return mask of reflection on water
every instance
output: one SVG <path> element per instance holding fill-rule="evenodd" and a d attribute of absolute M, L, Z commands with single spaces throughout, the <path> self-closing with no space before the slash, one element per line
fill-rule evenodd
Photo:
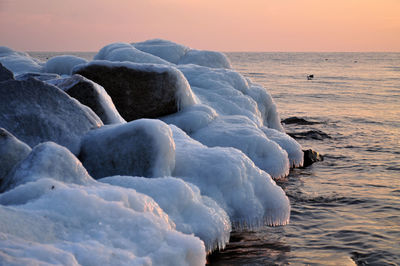
<path fill-rule="evenodd" d="M 292 124 L 285 125 L 287 132 L 298 133 L 311 131 L 326 133 L 330 138 L 299 137 L 299 141 L 304 149 L 313 148 L 324 155 L 325 160 L 304 169 L 294 169 L 288 178 L 278 181 L 290 199 L 292 207 L 290 224 L 282 227 L 266 227 L 250 232 L 234 232 L 230 243 L 225 250 L 215 253 L 209 257 L 210 265 L 265 265 L 300 264 L 323 265 L 398 265 L 400 261 L 400 193 L 400 77 L 398 73 L 400 54 L 368 53 L 230 53 L 229 56 L 235 68 L 251 79 L 261 84 L 272 94 L 282 118 L 297 117 L 320 123 L 310 125 Z M 314 80 L 306 80 L 306 74 L 314 74 Z"/>

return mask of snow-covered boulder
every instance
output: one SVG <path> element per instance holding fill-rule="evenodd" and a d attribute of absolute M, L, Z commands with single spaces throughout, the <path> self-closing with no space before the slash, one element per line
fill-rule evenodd
<path fill-rule="evenodd" d="M 226 56 L 226 55 L 220 52 L 213 51 L 201 50 L 192 49 L 188 51 L 187 51 L 183 57 L 182 57 L 178 63 L 179 64 L 192 64 L 213 68 L 224 68 L 229 69 L 231 68 L 231 64 L 229 60 Z"/>
<path fill-rule="evenodd" d="M 26 72 L 28 73 L 23 73 L 16 76 L 15 79 L 18 80 L 27 80 L 31 78 L 33 78 L 46 82 L 50 80 L 60 79 L 61 77 L 60 75 L 52 73 L 44 73 L 30 72 Z"/>
<path fill-rule="evenodd" d="M 7 265 L 188 265 L 206 265 L 206 254 L 204 244 L 199 238 L 176 231 L 174 224 L 154 200 L 149 197 L 134 190 L 97 182 L 95 184 L 81 185 L 66 183 L 47 178 L 44 178 L 21 185 L 0 195 L 0 261 Z"/>
<path fill-rule="evenodd" d="M 175 68 L 170 66 L 146 64 L 137 64 L 126 62 L 93 61 L 85 65 L 77 66 L 73 72 L 79 74 L 103 86 L 112 99 L 117 109 L 123 118 L 127 121 L 143 118 L 154 118 L 174 113 L 187 106 L 194 104 L 196 101 L 194 96 L 187 81 L 180 71 Z"/>
<path fill-rule="evenodd" d="M 172 42 L 167 40 L 159 39 L 152 39 L 142 42 L 132 43 L 132 46 L 142 51 L 159 57 L 165 60 L 174 64 L 178 64 L 181 59 L 186 53 L 190 48 L 183 45 Z"/>
<path fill-rule="evenodd" d="M 73 67 L 77 66 L 76 65 L 88 63 L 86 59 L 71 55 L 60 55 L 62 56 L 57 56 L 53 57 L 48 60 L 47 61 L 44 66 L 43 71 L 47 73 L 55 73 L 61 75 L 71 75 Z"/>
<path fill-rule="evenodd" d="M 13 135 L 3 128 L 0 128 L 0 187 L 3 182 L 4 178 L 17 163 L 26 158 L 32 149 L 26 144 L 17 139 Z"/>
<path fill-rule="evenodd" d="M 34 147 L 27 157 L 18 163 L 3 180 L 0 190 L 2 192 L 9 190 L 19 185 L 29 182 L 35 181 L 42 178 L 49 178 L 61 181 L 65 183 L 86 184 L 94 182 L 80 162 L 68 149 L 53 142 L 44 142 Z"/>
<path fill-rule="evenodd" d="M 157 64 L 170 65 L 170 63 L 158 57 L 148 53 L 140 51 L 131 45 L 127 43 L 114 43 L 108 45 L 104 47 L 94 56 L 94 60 L 104 60 L 118 62 L 122 62 L 126 61 L 134 63 L 148 63 Z"/>
<path fill-rule="evenodd" d="M 103 87 L 91 81 L 80 75 L 76 74 L 72 76 L 65 78 L 52 81 L 52 85 L 53 84 L 67 93 L 67 94 L 76 99 L 81 103 L 89 107 L 100 117 L 104 124 L 126 123 L 126 122 L 120 115 L 116 109 L 112 100 Z"/>
<path fill-rule="evenodd" d="M 208 197 L 201 195 L 199 189 L 195 186 L 180 179 L 171 177 L 157 178 L 149 178 L 126 176 L 114 176 L 100 179 L 98 181 L 120 186 L 134 189 L 138 192 L 145 194 L 153 198 L 174 222 L 178 231 L 188 234 L 193 234 L 203 240 L 205 244 L 207 252 L 210 252 L 218 248 L 222 249 L 229 240 L 231 228 L 231 223 L 227 214 L 215 201 Z"/>
<path fill-rule="evenodd" d="M 259 169 L 245 154 L 238 150 L 233 148 L 226 148 L 218 147 L 210 148 L 192 139 L 181 130 L 175 126 L 171 125 L 176 146 L 176 162 L 173 176 L 180 178 L 199 187 L 203 195 L 208 196 L 214 200 L 227 212 L 230 217 L 231 221 L 236 228 L 247 227 L 251 228 L 265 225 L 283 225 L 289 223 L 290 211 L 290 203 L 284 192 L 272 179 L 267 173 Z"/>
<path fill-rule="evenodd" d="M 154 177 L 170 176 L 175 166 L 175 146 L 170 129 L 166 124 L 158 120 L 140 119 L 125 124 L 115 125 L 108 125 L 98 129 L 90 131 L 83 139 L 79 158 L 90 174 L 96 179 L 109 176 L 120 175 Z"/>
<path fill-rule="evenodd" d="M 22 52 L 18 52 L 4 46 L 0 46 L 0 62 L 5 67 L 14 73 L 15 75 L 27 72 L 41 72 L 43 67 L 43 63 L 38 60 L 33 58 L 26 53 Z"/>
<path fill-rule="evenodd" d="M 3 127 L 16 137 L 32 147 L 36 146 L 39 142 L 52 141 L 67 147 L 75 154 L 79 153 L 81 137 L 89 130 L 104 125 L 99 117 L 89 108 L 81 104 L 56 87 L 44 83 L 35 79 L 30 79 L 26 81 L 21 81 L 11 80 L 0 83 L 0 127 Z"/>
<path fill-rule="evenodd" d="M 14 76 L 12 72 L 5 67 L 0 63 L 0 82 L 3 81 L 7 80 L 14 79 Z"/>

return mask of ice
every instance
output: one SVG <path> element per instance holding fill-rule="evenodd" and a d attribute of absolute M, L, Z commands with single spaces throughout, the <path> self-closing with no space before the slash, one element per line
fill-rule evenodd
<path fill-rule="evenodd" d="M 238 150 L 233 148 L 226 148 L 218 147 L 210 148 L 192 139 L 176 126 L 170 125 L 176 146 L 176 163 L 173 175 L 182 179 L 199 187 L 203 195 L 208 196 L 216 201 L 228 214 L 233 224 L 236 228 L 240 228 L 244 227 L 253 228 L 264 224 L 271 225 L 283 225 L 289 223 L 290 211 L 290 203 L 284 192 L 272 179 L 268 174 L 257 167 L 254 164 L 247 156 Z"/>
<path fill-rule="evenodd" d="M 85 186 L 60 182 L 53 179 L 44 178 L 33 182 L 27 183 L 0 195 L 0 261 L 9 261 L 15 264 L 19 264 L 39 262 L 41 263 L 93 265 L 205 265 L 205 245 L 200 239 L 176 231 L 174 224 L 153 199 L 134 190 L 97 182 L 94 184 Z M 16 202 L 9 201 L 16 198 Z"/>
<path fill-rule="evenodd" d="M 8 190 L 25 183 L 34 181 L 43 178 L 52 178 L 67 183 L 84 184 L 88 184 L 95 181 L 89 175 L 81 163 L 68 149 L 53 142 L 44 142 L 34 147 L 28 156 L 24 160 L 20 161 L 4 179 L 0 191 Z"/>
<path fill-rule="evenodd" d="M 231 65 L 229 59 L 222 53 L 214 51 L 201 50 L 191 49 L 180 59 L 179 64 L 193 64 L 201 66 L 204 66 L 212 68 L 227 68 L 227 69 L 231 68 Z"/>
<path fill-rule="evenodd" d="M 134 47 L 142 51 L 159 57 L 165 60 L 174 64 L 178 64 L 181 59 L 186 53 L 190 49 L 187 47 L 167 40 L 159 39 L 153 39 L 142 42 L 132 43 Z"/>
<path fill-rule="evenodd" d="M 79 157 L 82 162 L 91 175 L 97 179 L 103 177 L 115 175 L 124 175 L 154 177 L 170 176 L 175 166 L 175 146 L 170 129 L 166 124 L 159 120 L 143 119 L 138 119 L 125 124 L 117 125 L 110 125 L 91 131 L 85 135 L 82 141 Z"/>
<path fill-rule="evenodd" d="M 149 178 L 126 176 L 116 176 L 99 179 L 99 181 L 128 188 L 132 188 L 141 193 L 151 196 L 176 224 L 176 229 L 181 232 L 197 236 L 205 242 L 207 253 L 219 248 L 224 248 L 229 239 L 231 228 L 231 224 L 228 216 L 224 210 L 213 200 L 205 196 L 200 195 L 200 190 L 195 186 L 180 179 L 171 177 L 159 178 Z"/>
<path fill-rule="evenodd" d="M 43 71 L 47 73 L 55 73 L 61 75 L 65 74 L 66 75 L 71 75 L 73 67 L 77 65 L 87 63 L 87 60 L 76 56 L 70 55 L 63 55 L 59 56 L 56 56 L 51 58 L 46 62 L 44 66 Z"/>
<path fill-rule="evenodd" d="M 156 56 L 141 51 L 137 49 L 131 45 L 127 43 L 114 43 L 108 45 L 104 47 L 94 56 L 94 60 L 104 60 L 116 62 L 122 62 L 126 61 L 136 63 L 145 63 L 160 64 L 169 65 L 170 63 Z"/>
<path fill-rule="evenodd" d="M 27 72 L 41 72 L 43 68 L 43 63 L 38 60 L 33 58 L 26 53 L 22 52 L 18 52 L 4 46 L 0 46 L 0 63 L 16 75 Z"/>

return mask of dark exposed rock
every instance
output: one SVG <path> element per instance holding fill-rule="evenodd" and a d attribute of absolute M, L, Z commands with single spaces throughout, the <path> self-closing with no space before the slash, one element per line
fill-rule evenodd
<path fill-rule="evenodd" d="M 5 67 L 0 63 L 0 82 L 3 81 L 10 80 L 14 79 L 14 75 L 13 74 L 10 70 Z"/>
<path fill-rule="evenodd" d="M 27 80 L 31 78 L 33 78 L 37 79 L 41 81 L 46 81 L 54 79 L 58 79 L 62 77 L 61 76 L 57 74 L 49 73 L 44 73 L 28 72 L 30 73 L 25 73 L 17 75 L 15 78 L 17 80 Z"/>
<path fill-rule="evenodd" d="M 19 139 L 32 147 L 44 141 L 52 141 L 67 147 L 75 154 L 79 153 L 81 137 L 89 130 L 103 125 L 99 117 L 89 108 L 81 104 L 56 87 L 35 79 L 30 79 L 25 81 L 10 80 L 0 83 L 0 125 Z"/>
<path fill-rule="evenodd" d="M 307 149 L 309 150 L 303 150 L 304 154 L 304 160 L 303 167 L 306 167 L 313 164 L 314 163 L 319 161 L 323 161 L 323 156 L 317 152 L 311 149 Z"/>
<path fill-rule="evenodd" d="M 15 165 L 26 157 L 30 153 L 31 149 L 28 145 L 22 142 L 13 136 L 13 135 L 3 128 L 0 128 L 0 186 L 3 179 Z"/>
<path fill-rule="evenodd" d="M 104 177 L 116 175 L 141 176 L 148 177 L 166 176 L 170 175 L 175 165 L 175 147 L 169 127 L 164 123 L 158 120 L 141 119 L 124 124 L 104 126 L 102 128 L 90 131 L 82 140 L 82 144 L 81 151 L 78 157 L 93 178 L 98 179 Z"/>
<path fill-rule="evenodd" d="M 319 130 L 310 130 L 305 132 L 304 132 L 286 133 L 290 136 L 295 139 L 312 139 L 319 140 L 330 139 L 331 137 L 327 134 Z"/>
<path fill-rule="evenodd" d="M 98 63 L 103 61 L 95 61 L 87 65 L 76 69 L 75 73 L 79 74 L 103 86 L 112 99 L 118 111 L 126 121 L 130 121 L 141 118 L 156 118 L 177 112 L 182 102 L 188 102 L 183 98 L 187 97 L 194 102 L 193 96 L 187 81 L 177 69 L 166 66 L 159 66 L 147 64 L 118 63 L 110 62 L 108 64 Z M 187 91 L 183 92 L 183 87 L 187 87 Z"/>
<path fill-rule="evenodd" d="M 297 117 L 290 117 L 285 119 L 283 119 L 282 122 L 283 123 L 288 125 L 289 124 L 307 125 L 320 124 L 320 122 L 317 122 L 309 121 L 305 119 Z"/>
<path fill-rule="evenodd" d="M 126 122 L 119 114 L 115 107 L 111 98 L 106 92 L 104 88 L 90 80 L 80 75 L 76 74 L 68 78 L 62 79 L 55 83 L 55 85 L 66 92 L 67 94 L 76 99 L 81 103 L 89 107 L 100 117 L 104 124 L 122 123 Z"/>

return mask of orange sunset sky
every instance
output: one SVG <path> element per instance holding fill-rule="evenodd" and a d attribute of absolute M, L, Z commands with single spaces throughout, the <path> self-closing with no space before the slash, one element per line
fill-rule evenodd
<path fill-rule="evenodd" d="M 194 48 L 225 51 L 400 51 L 400 0 L 222 0 L 0 0 L 0 44 L 20 51 L 96 51 L 105 45 L 116 41 L 135 42 L 153 38 L 161 38 L 171 40 Z"/>

